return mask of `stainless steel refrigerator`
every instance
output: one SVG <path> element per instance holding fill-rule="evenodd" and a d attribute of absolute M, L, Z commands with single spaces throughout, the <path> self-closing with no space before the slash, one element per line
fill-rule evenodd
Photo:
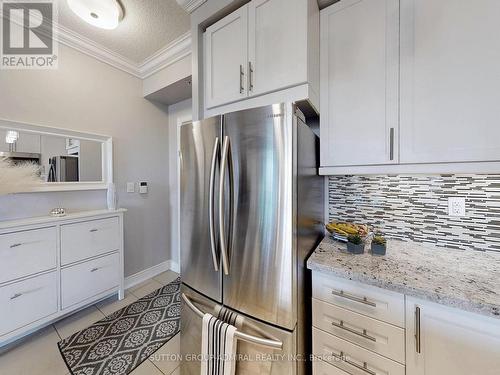
<path fill-rule="evenodd" d="M 305 366 L 304 360 L 293 356 L 306 354 L 307 332 L 310 327 L 305 309 L 307 298 L 305 259 L 323 237 L 324 201 L 324 178 L 317 175 L 319 142 L 294 103 L 286 103 L 242 111 L 182 125 L 180 131 L 181 159 L 180 224 L 182 295 L 181 332 L 182 374 L 200 374 L 199 356 L 201 349 L 201 315 L 206 312 L 215 313 L 218 305 L 244 315 L 244 325 L 239 329 L 237 374 L 303 374 Z"/>

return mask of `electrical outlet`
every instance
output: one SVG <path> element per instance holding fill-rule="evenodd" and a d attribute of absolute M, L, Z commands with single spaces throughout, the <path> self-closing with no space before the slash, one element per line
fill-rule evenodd
<path fill-rule="evenodd" d="M 464 217 L 466 214 L 466 201 L 464 197 L 449 197 L 448 200 L 448 206 L 449 216 L 458 217 Z"/>
<path fill-rule="evenodd" d="M 128 182 L 127 181 L 126 188 L 127 193 L 134 193 L 135 191 L 135 183 L 133 182 Z"/>

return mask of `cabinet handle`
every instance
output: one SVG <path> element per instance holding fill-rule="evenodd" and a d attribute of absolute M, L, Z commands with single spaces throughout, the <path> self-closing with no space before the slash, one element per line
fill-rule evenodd
<path fill-rule="evenodd" d="M 416 351 L 419 355 L 421 352 L 421 312 L 420 307 L 417 306 L 415 309 L 415 333 L 416 347 Z"/>
<path fill-rule="evenodd" d="M 244 92 L 244 74 L 243 65 L 240 65 L 240 84 L 239 91 L 240 89 L 240 94 L 243 94 Z"/>
<path fill-rule="evenodd" d="M 363 366 L 360 365 L 347 359 L 343 352 L 341 350 L 340 355 L 333 353 L 332 352 L 332 356 L 339 360 L 364 372 L 371 375 L 377 375 L 377 373 L 369 369 L 368 370 L 368 366 L 367 362 L 363 362 Z"/>
<path fill-rule="evenodd" d="M 254 86 L 253 83 L 253 74 L 254 72 L 252 66 L 252 64 L 249 60 L 248 64 L 249 84 L 249 91 L 253 91 Z"/>
<path fill-rule="evenodd" d="M 24 294 L 22 293 L 18 293 L 14 294 L 14 295 L 10 297 L 10 300 L 13 300 L 18 298 L 22 296 Z"/>
<path fill-rule="evenodd" d="M 395 130 L 394 128 L 390 128 L 390 160 L 393 161 L 394 159 L 394 140 Z"/>
<path fill-rule="evenodd" d="M 99 270 L 101 268 L 98 267 L 91 269 L 90 273 L 91 272 L 95 272 Z"/>
<path fill-rule="evenodd" d="M 354 296 L 347 294 L 342 290 L 338 291 L 332 289 L 331 293 L 336 296 L 344 298 L 349 300 L 367 305 L 373 307 L 377 307 L 376 303 L 368 300 L 367 297 L 360 297 Z"/>
<path fill-rule="evenodd" d="M 99 230 L 97 229 L 90 229 L 90 232 L 96 232 Z"/>
<path fill-rule="evenodd" d="M 340 320 L 340 323 L 338 323 L 332 322 L 331 324 L 336 327 L 344 330 L 374 342 L 378 341 L 376 339 L 376 338 L 371 336 L 367 334 L 367 330 L 365 329 L 361 332 L 345 326 L 343 320 Z"/>
<path fill-rule="evenodd" d="M 11 245 L 10 244 L 10 248 L 14 248 L 17 247 L 22 246 L 22 243 L 16 243 Z"/>

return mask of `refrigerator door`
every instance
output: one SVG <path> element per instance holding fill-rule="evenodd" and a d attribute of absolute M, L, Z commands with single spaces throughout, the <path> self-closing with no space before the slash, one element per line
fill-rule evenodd
<path fill-rule="evenodd" d="M 193 123 L 187 123 L 181 126 L 180 135 L 180 242 L 182 282 L 216 301 L 222 302 L 222 277 L 219 268 L 219 253 L 217 237 L 218 227 L 215 211 L 211 209 L 217 206 L 218 188 L 218 170 L 220 150 L 221 126 L 221 117 L 217 117 Z"/>
<path fill-rule="evenodd" d="M 227 175 L 224 181 L 232 181 L 233 202 L 225 202 L 223 209 L 228 210 L 231 225 L 227 225 L 227 246 L 228 274 L 224 276 L 224 304 L 233 309 L 267 322 L 292 330 L 295 326 L 297 318 L 296 305 L 296 269 L 295 246 L 293 232 L 295 206 L 294 169 L 294 125 L 293 107 L 290 103 L 225 114 L 223 130 L 224 142 L 228 144 L 227 161 L 222 153 L 221 169 Z M 225 246 L 221 246 L 223 260 Z M 226 197 L 231 195 L 230 190 L 225 192 Z"/>
<path fill-rule="evenodd" d="M 282 349 L 274 349 L 241 340 L 237 341 L 237 352 L 236 375 L 253 375 L 257 374 L 268 375 L 296 375 L 301 361 L 294 361 L 296 350 L 296 333 L 280 329 L 246 317 L 243 324 L 239 331 L 255 337 L 271 338 L 283 343 Z M 200 360 L 202 336 L 202 318 L 191 309 L 182 298 L 181 313 L 181 342 L 180 346 L 182 358 L 181 369 L 181 375 L 200 375 Z M 183 285 L 181 291 L 201 312 L 214 314 L 216 303 L 208 299 Z"/>

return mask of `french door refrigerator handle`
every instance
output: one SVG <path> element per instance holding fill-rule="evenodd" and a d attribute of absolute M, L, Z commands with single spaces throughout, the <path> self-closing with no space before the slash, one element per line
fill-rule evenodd
<path fill-rule="evenodd" d="M 260 337 L 241 332 L 238 329 L 235 333 L 235 337 L 240 340 L 270 348 L 282 350 L 283 348 L 283 342 L 274 338 L 270 334 L 263 334 L 268 337 Z M 181 293 L 182 298 L 186 304 L 199 318 L 203 319 L 205 312 L 201 311 L 199 308 L 194 305 L 194 302 L 202 303 L 202 301 L 198 301 L 189 297 L 185 294 Z M 254 328 L 252 324 L 247 322 L 246 324 Z"/>
<path fill-rule="evenodd" d="M 222 153 L 220 171 L 219 199 L 219 227 L 220 245 L 222 260 L 223 271 L 225 275 L 229 275 L 229 264 L 226 237 L 225 228 L 224 224 L 225 205 L 224 195 L 225 187 L 225 172 L 228 165 L 229 152 L 230 148 L 230 144 L 229 137 L 225 135 L 222 149 Z M 230 189 L 232 189 L 232 180 L 231 183 Z"/>
<path fill-rule="evenodd" d="M 211 249 L 213 262 L 216 273 L 219 271 L 219 261 L 216 249 L 217 245 L 215 237 L 214 211 L 214 207 L 215 183 L 215 177 L 216 165 L 219 153 L 219 137 L 216 136 L 213 150 L 210 173 L 209 200 L 209 226 Z"/>

